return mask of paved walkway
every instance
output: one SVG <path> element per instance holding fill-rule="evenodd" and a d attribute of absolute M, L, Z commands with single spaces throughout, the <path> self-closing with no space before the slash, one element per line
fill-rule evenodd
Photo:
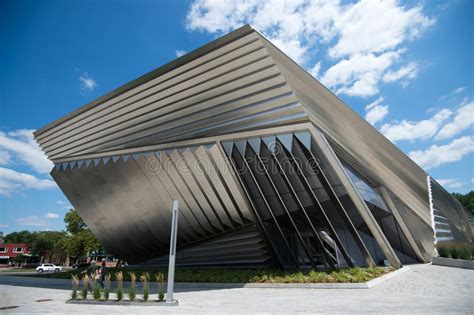
<path fill-rule="evenodd" d="M 138 313 L 171 313 L 180 314 L 184 313 L 203 314 L 277 314 L 351 313 L 430 313 L 474 313 L 474 271 L 462 269 L 428 265 L 411 266 L 411 270 L 400 275 L 371 289 L 260 289 L 248 288 L 183 292 L 175 294 L 181 305 L 177 307 L 117 306 L 65 305 L 71 291 L 0 285 L 0 306 L 11 305 L 19 305 L 11 312 L 36 313 Z M 48 302 L 34 302 L 39 299 L 54 299 Z"/>

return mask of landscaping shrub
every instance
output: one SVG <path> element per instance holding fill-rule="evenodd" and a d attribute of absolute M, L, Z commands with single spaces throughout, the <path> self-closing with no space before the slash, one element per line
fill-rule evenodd
<path fill-rule="evenodd" d="M 136 296 L 136 275 L 134 272 L 130 272 L 131 285 L 128 292 L 129 299 L 130 301 L 134 301 Z"/>
<path fill-rule="evenodd" d="M 322 272 L 318 271 L 311 270 L 308 275 L 310 280 L 310 282 L 317 283 L 323 283 L 330 282 L 330 278 L 328 277 L 327 273 Z"/>
<path fill-rule="evenodd" d="M 77 276 L 73 275 L 72 274 L 71 278 L 73 289 L 71 295 L 72 300 L 76 300 L 77 298 L 77 290 L 79 283 L 79 278 Z"/>
<path fill-rule="evenodd" d="M 122 301 L 123 297 L 123 293 L 122 289 L 118 289 L 116 294 L 117 296 L 117 301 Z"/>
<path fill-rule="evenodd" d="M 146 272 L 140 276 L 140 280 L 142 281 L 143 287 L 143 300 L 146 302 L 148 300 L 149 296 L 149 284 L 148 286 L 149 274 Z"/>
<path fill-rule="evenodd" d="M 177 269 L 175 276 L 176 282 L 200 282 L 223 283 L 295 283 L 342 282 L 344 278 L 350 282 L 364 282 L 372 279 L 394 270 L 392 267 L 371 267 L 369 268 L 347 268 L 338 270 L 341 274 L 332 275 L 332 271 L 282 271 L 268 268 L 262 269 L 238 269 L 228 268 L 199 269 L 195 268 L 191 269 Z M 160 268 L 137 268 L 129 267 L 127 268 L 113 268 L 109 269 L 108 274 L 111 280 L 117 281 L 117 286 L 118 290 L 123 292 L 122 281 L 129 281 L 131 277 L 131 273 L 135 273 L 135 278 L 141 278 L 144 274 L 148 274 L 149 279 L 156 279 L 158 297 L 161 291 L 164 296 L 164 283 L 167 275 L 165 270 Z M 60 276 L 69 278 L 73 275 L 77 274 L 74 270 L 61 273 L 54 273 L 38 275 L 36 276 L 57 278 Z"/>
<path fill-rule="evenodd" d="M 107 301 L 109 300 L 110 290 L 110 284 L 111 276 L 110 274 L 106 274 L 105 277 L 105 287 L 103 292 L 104 294 L 104 300 Z"/>
<path fill-rule="evenodd" d="M 437 249 L 438 251 L 439 256 L 442 257 L 449 258 L 450 252 L 448 248 L 444 246 L 442 246 Z"/>
<path fill-rule="evenodd" d="M 81 295 L 83 300 L 87 299 L 87 297 L 90 281 L 89 277 L 86 275 L 84 275 L 82 281 L 82 286 Z"/>
<path fill-rule="evenodd" d="M 116 273 L 115 276 L 117 283 L 117 300 L 120 301 L 123 299 L 123 273 L 124 272 L 120 271 Z"/>
<path fill-rule="evenodd" d="M 159 273 L 155 275 L 156 283 L 157 281 L 158 295 L 158 299 L 160 302 L 164 300 L 164 277 L 163 273 Z"/>
<path fill-rule="evenodd" d="M 99 301 L 101 296 L 101 291 L 100 286 L 96 284 L 95 286 L 94 284 L 93 292 L 93 296 L 94 300 Z"/>
<path fill-rule="evenodd" d="M 456 259 L 460 258 L 459 257 L 459 251 L 457 247 L 458 246 L 451 246 L 450 249 L 450 254 L 451 258 Z"/>
<path fill-rule="evenodd" d="M 338 271 L 333 271 L 330 275 L 333 279 L 334 277 L 335 282 L 350 282 L 351 278 L 349 274 L 346 272 L 342 270 L 336 270 Z"/>
<path fill-rule="evenodd" d="M 458 249 L 458 254 L 460 259 L 466 260 L 470 260 L 471 258 L 471 251 L 468 247 L 467 245 L 461 245 Z"/>

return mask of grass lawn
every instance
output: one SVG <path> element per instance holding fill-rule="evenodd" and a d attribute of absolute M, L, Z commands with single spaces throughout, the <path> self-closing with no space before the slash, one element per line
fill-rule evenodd
<path fill-rule="evenodd" d="M 394 270 L 394 268 L 375 267 L 365 268 L 356 268 L 341 269 L 333 271 L 305 271 L 283 272 L 279 270 L 271 269 L 235 269 L 231 268 L 185 269 L 178 268 L 175 273 L 175 282 L 198 282 L 221 283 L 360 283 L 368 281 Z M 130 273 L 136 273 L 138 280 L 141 274 L 148 272 L 152 282 L 157 274 L 163 273 L 166 280 L 167 274 L 167 269 L 151 268 L 138 268 L 128 267 L 126 268 L 110 268 L 108 272 L 112 276 L 111 280 L 115 282 L 115 273 L 122 270 L 124 277 L 124 281 L 130 281 Z M 38 277 L 70 279 L 73 274 L 80 276 L 80 271 L 76 270 L 71 270 L 63 272 L 33 275 Z"/>
<path fill-rule="evenodd" d="M 0 273 L 4 273 L 15 272 L 15 273 L 20 272 L 33 272 L 36 270 L 33 268 L 29 268 L 25 269 L 21 268 L 0 268 Z"/>

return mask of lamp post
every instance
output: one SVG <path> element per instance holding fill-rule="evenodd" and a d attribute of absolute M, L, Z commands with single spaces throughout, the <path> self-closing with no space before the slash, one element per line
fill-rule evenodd
<path fill-rule="evenodd" d="M 170 303 L 177 304 L 177 301 L 173 301 L 174 281 L 175 266 L 176 248 L 177 233 L 178 215 L 178 200 L 174 200 L 173 203 L 172 217 L 171 232 L 170 243 L 169 266 L 168 273 L 167 286 L 166 303 Z"/>

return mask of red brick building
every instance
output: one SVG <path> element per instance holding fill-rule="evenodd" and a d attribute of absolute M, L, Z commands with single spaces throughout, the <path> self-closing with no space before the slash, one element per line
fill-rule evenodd
<path fill-rule="evenodd" d="M 14 264 L 15 262 L 14 258 L 21 255 L 29 255 L 29 252 L 26 244 L 0 244 L 0 267 L 7 267 Z"/>

